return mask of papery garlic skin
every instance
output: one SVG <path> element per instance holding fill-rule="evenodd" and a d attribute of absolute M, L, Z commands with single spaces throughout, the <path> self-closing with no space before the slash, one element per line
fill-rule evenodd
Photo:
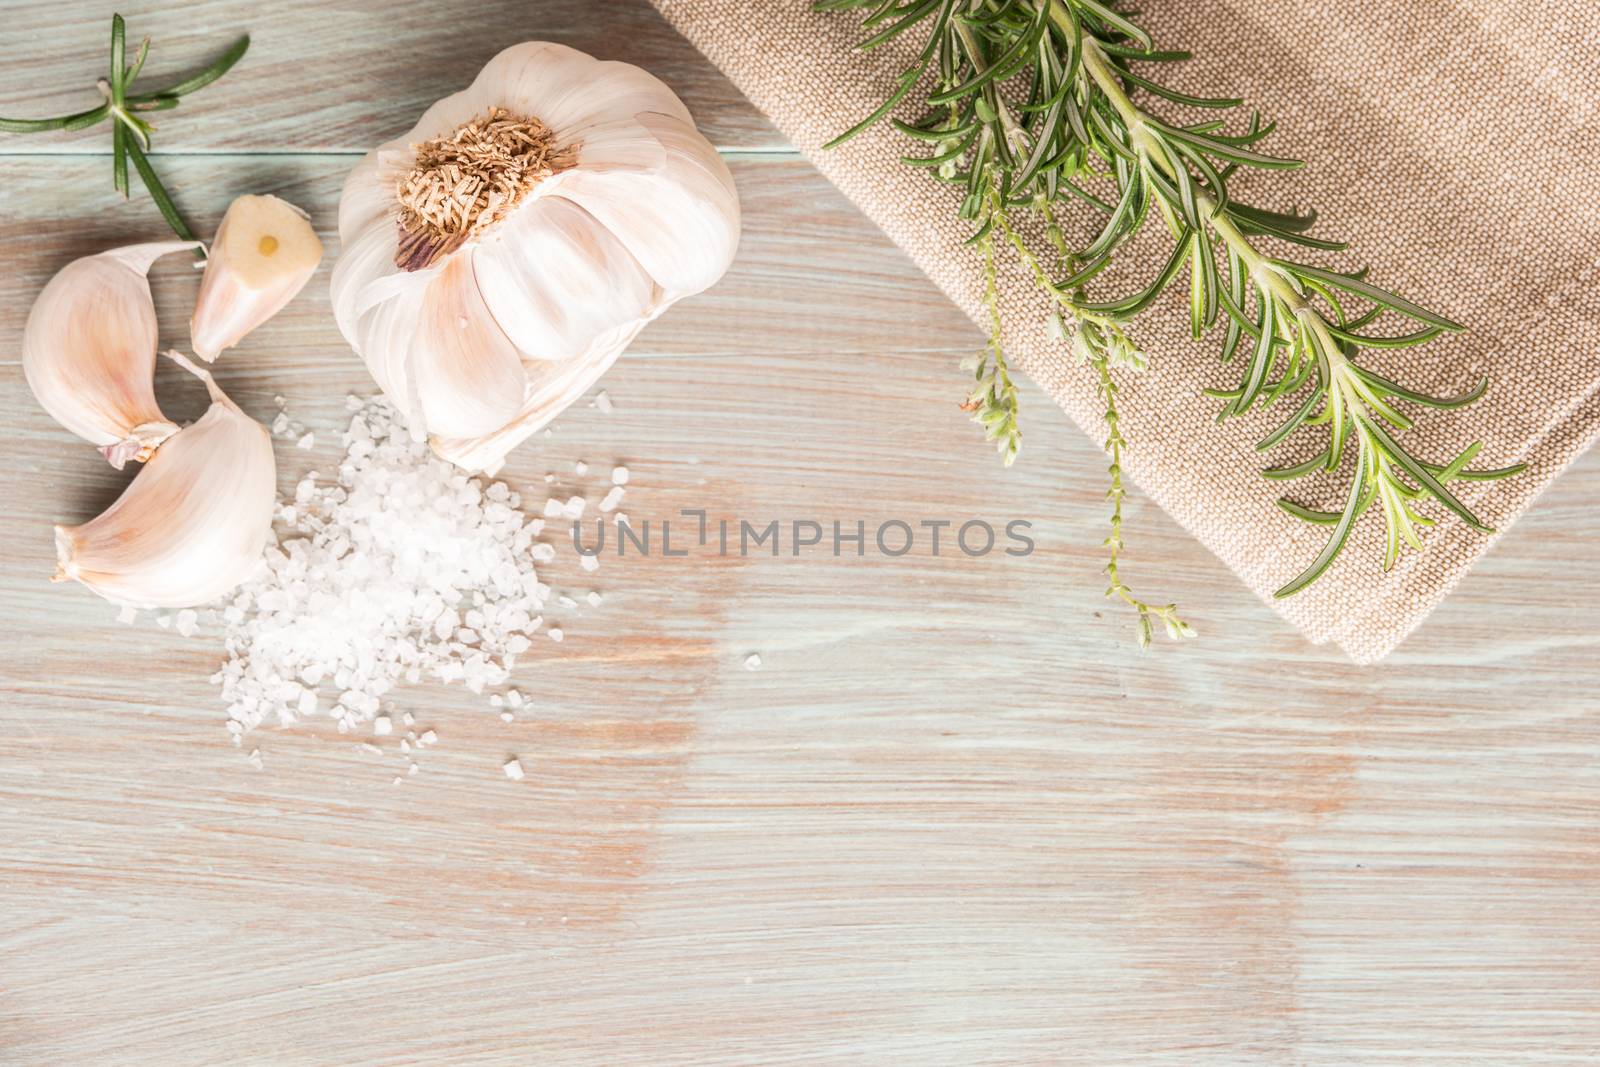
<path fill-rule="evenodd" d="M 269 431 L 244 413 L 218 389 L 210 375 L 176 354 L 172 356 L 205 381 L 213 402 L 203 417 L 167 440 L 110 508 L 84 525 L 55 527 L 58 560 L 57 581 L 76 580 L 115 603 L 141 608 L 179 608 L 200 606 L 221 596 L 250 578 L 262 561 L 271 530 L 276 488 L 275 464 Z"/>
<path fill-rule="evenodd" d="M 23 363 L 26 379 L 42 407 L 65 428 L 96 445 L 118 470 L 130 459 L 144 460 L 179 429 L 161 413 L 152 390 L 158 337 L 156 315 L 146 275 L 156 258 L 200 246 L 197 242 L 172 241 L 126 246 L 71 262 L 54 276 L 32 305 L 23 337 Z"/>
<path fill-rule="evenodd" d="M 220 224 L 210 250 L 191 322 L 191 343 L 195 354 L 209 363 L 279 311 L 302 289 L 320 264 L 323 248 L 305 213 L 290 203 L 272 195 L 244 195 L 233 201 Z"/>
<path fill-rule="evenodd" d="M 337 323 L 387 395 L 442 456 L 469 469 L 494 469 L 515 445 L 548 423 L 589 388 L 645 325 L 675 301 L 708 288 L 726 272 L 737 246 L 741 213 L 729 169 L 672 91 L 647 72 L 623 63 L 601 61 L 563 45 L 538 42 L 512 46 L 490 60 L 469 88 L 435 103 L 408 134 L 369 153 L 348 177 L 340 203 L 341 254 L 333 272 L 332 297 Z M 548 127 L 559 169 L 538 181 L 502 219 L 416 270 L 395 265 L 401 242 L 397 188 L 413 173 L 419 147 L 500 109 Z"/>

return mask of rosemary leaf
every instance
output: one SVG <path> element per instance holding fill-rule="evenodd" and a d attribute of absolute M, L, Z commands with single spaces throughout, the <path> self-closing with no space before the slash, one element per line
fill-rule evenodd
<path fill-rule="evenodd" d="M 125 198 L 129 195 L 129 159 L 166 222 L 181 239 L 196 240 L 147 158 L 154 126 L 140 115 L 145 112 L 172 110 L 179 105 L 180 98 L 216 81 L 242 58 L 250 44 L 247 34 L 234 42 L 222 55 L 201 70 L 171 86 L 157 92 L 130 94 L 129 89 L 143 70 L 150 51 L 150 37 L 143 38 L 130 65 L 126 60 L 126 26 L 121 14 L 113 14 L 107 76 L 96 85 L 106 101 L 95 108 L 51 119 L 0 119 L 0 133 L 26 133 L 82 130 L 109 120 L 112 127 L 112 164 L 114 189 Z M 205 251 L 197 247 L 195 255 L 204 260 Z"/>
<path fill-rule="evenodd" d="M 1345 509 L 1331 514 L 1284 501 L 1283 510 L 1331 531 L 1323 550 L 1277 594 L 1290 596 L 1315 582 L 1341 554 L 1358 519 L 1377 502 L 1385 525 L 1383 567 L 1392 566 L 1403 546 L 1422 547 L 1418 530 L 1435 521 L 1413 505 L 1436 504 L 1481 532 L 1489 529 L 1446 485 L 1513 476 L 1522 466 L 1471 470 L 1477 445 L 1443 466 L 1414 456 L 1395 435 L 1413 424 L 1405 405 L 1445 410 L 1470 405 L 1487 387 L 1482 380 L 1456 397 L 1438 398 L 1380 375 L 1364 363 L 1366 353 L 1427 345 L 1464 329 L 1458 322 L 1366 279 L 1366 271 L 1346 272 L 1267 254 L 1260 243 L 1273 240 L 1316 252 L 1339 252 L 1345 243 L 1311 235 L 1317 212 L 1245 205 L 1227 187 L 1240 169 L 1274 172 L 1304 165 L 1259 147 L 1277 128 L 1252 110 L 1235 133 L 1227 129 L 1242 100 L 1183 92 L 1134 69 L 1134 63 L 1181 63 L 1188 52 L 1157 47 L 1129 7 L 1114 0 L 820 0 L 817 10 L 865 12 L 866 49 L 910 33 L 922 46 L 887 98 L 829 146 L 840 144 L 905 107 L 924 117 L 895 127 L 935 150 L 905 161 L 968 190 L 959 212 L 976 226 L 970 242 L 984 262 L 990 343 L 974 366 L 981 377 L 969 401 L 993 441 L 999 426 L 1007 463 L 1016 455 L 1015 409 L 1005 404 L 1010 378 L 1000 345 L 1003 328 L 994 294 L 996 250 L 1007 244 L 1051 305 L 1051 331 L 1073 347 L 1106 403 L 1114 506 L 1109 590 L 1138 611 L 1142 641 L 1156 618 L 1181 637 L 1187 627 L 1129 594 L 1117 576 L 1122 540 L 1121 431 L 1115 403 L 1118 373 L 1137 371 L 1145 359 L 1125 333 L 1185 274 L 1187 314 L 1195 337 L 1222 326 L 1222 363 L 1249 354 L 1234 389 L 1204 391 L 1223 400 L 1219 422 L 1294 397 L 1292 413 L 1258 443 L 1263 451 L 1325 429 L 1326 444 L 1313 460 L 1260 472 L 1273 480 L 1340 471 L 1348 480 Z M 1162 219 L 1172 241 L 1167 253 L 1131 272 L 1154 280 L 1133 292 L 1111 297 L 1087 292 L 1101 272 L 1138 254 L 1131 249 L 1153 215 Z M 1091 214 L 1090 239 L 1077 249 L 1062 240 L 1056 213 Z M 1032 248 L 1039 225 L 1021 226 L 1012 215 L 1033 214 L 1049 236 L 1049 252 Z M 1218 113 L 1198 123 L 1173 108 Z"/>

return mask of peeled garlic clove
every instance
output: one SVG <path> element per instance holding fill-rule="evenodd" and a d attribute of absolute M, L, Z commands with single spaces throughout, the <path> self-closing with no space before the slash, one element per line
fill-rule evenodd
<path fill-rule="evenodd" d="M 233 201 L 220 224 L 207 261 L 191 325 L 191 341 L 195 354 L 209 362 L 278 312 L 303 288 L 320 262 L 323 249 L 304 212 L 276 196 L 247 194 Z"/>
<path fill-rule="evenodd" d="M 270 531 L 276 486 L 275 465 L 269 431 L 246 415 L 221 392 L 209 374 L 174 352 L 168 355 L 204 380 L 213 402 L 203 417 L 168 440 L 109 509 L 83 525 L 55 528 L 58 568 L 54 581 L 77 580 L 112 602 L 141 608 L 198 606 L 218 598 L 249 578 L 261 562 Z"/>
<path fill-rule="evenodd" d="M 152 390 L 158 326 L 146 274 L 155 260 L 166 254 L 199 247 L 199 243 L 174 241 L 127 246 L 73 261 L 55 275 L 36 300 L 30 312 L 23 339 L 23 362 L 26 379 L 42 407 L 67 429 L 100 448 L 112 465 L 120 469 L 128 459 L 144 460 L 179 428 L 160 412 Z"/>

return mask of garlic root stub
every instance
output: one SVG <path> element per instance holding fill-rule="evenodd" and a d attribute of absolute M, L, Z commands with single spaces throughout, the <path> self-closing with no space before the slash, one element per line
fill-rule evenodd
<path fill-rule="evenodd" d="M 154 396 L 153 379 L 158 340 L 156 315 L 146 275 L 156 259 L 168 254 L 200 247 L 198 243 L 171 241 L 125 246 L 71 262 L 53 277 L 31 307 L 23 339 L 23 367 L 29 385 L 42 407 L 65 428 L 95 445 L 119 469 L 130 459 L 144 460 L 179 428 L 161 413 Z"/>
<path fill-rule="evenodd" d="M 81 526 L 56 526 L 58 569 L 54 581 L 77 580 L 110 601 L 140 608 L 196 607 L 218 598 L 249 578 L 261 563 L 270 532 L 276 485 L 274 456 L 269 432 L 230 401 L 206 372 L 173 352 L 170 356 L 205 381 L 213 403 L 200 419 L 168 439 L 108 510 Z"/>
<path fill-rule="evenodd" d="M 272 195 L 245 195 L 233 201 L 220 224 L 208 257 L 191 323 L 191 343 L 195 354 L 209 363 L 279 311 L 305 286 L 320 262 L 323 250 L 305 212 Z"/>
<path fill-rule="evenodd" d="M 728 268 L 738 243 L 740 211 L 730 173 L 675 94 L 655 77 L 629 64 L 601 61 L 563 45 L 535 42 L 509 47 L 489 61 L 469 88 L 435 103 L 408 134 L 369 153 L 347 178 L 340 204 L 341 253 L 334 270 L 331 299 L 340 329 L 389 398 L 440 455 L 470 469 L 494 469 L 515 444 L 545 425 L 587 390 L 645 324 L 677 300 L 712 286 Z"/>

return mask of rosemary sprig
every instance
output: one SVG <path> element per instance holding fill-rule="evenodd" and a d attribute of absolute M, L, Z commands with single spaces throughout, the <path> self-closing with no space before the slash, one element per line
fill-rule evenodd
<path fill-rule="evenodd" d="M 919 122 L 891 121 L 906 136 L 932 144 L 932 154 L 904 160 L 967 187 L 960 214 L 974 221 L 986 262 L 993 260 L 989 232 L 997 226 L 1057 308 L 1060 335 L 1080 353 L 1106 403 L 1113 479 L 1112 594 L 1125 594 L 1119 578 L 1122 437 L 1116 423 L 1114 360 L 1096 355 L 1128 340 L 1124 330 L 1186 272 L 1190 325 L 1195 338 L 1221 328 L 1224 364 L 1245 351 L 1237 388 L 1206 392 L 1224 401 L 1219 421 L 1282 402 L 1294 411 L 1257 445 L 1263 452 L 1312 427 L 1327 427 L 1327 444 L 1313 461 L 1263 471 L 1274 480 L 1348 470 L 1350 485 L 1342 511 L 1330 514 L 1280 500 L 1285 512 L 1332 529 L 1323 551 L 1276 595 L 1291 596 L 1319 578 L 1344 549 L 1353 525 L 1376 501 L 1388 536 L 1382 565 L 1392 567 L 1403 543 L 1421 548 L 1417 527 L 1435 522 L 1417 508 L 1432 501 L 1482 532 L 1489 529 L 1448 487 L 1450 482 L 1495 479 L 1519 473 L 1521 466 L 1469 471 L 1480 442 L 1444 464 L 1427 463 L 1396 437 L 1414 424 L 1403 407 L 1460 408 L 1484 394 L 1485 381 L 1450 399 L 1432 397 L 1391 381 L 1369 366 L 1364 353 L 1417 346 L 1463 327 L 1367 280 L 1365 272 L 1345 273 L 1263 250 L 1265 242 L 1325 252 L 1343 251 L 1343 243 L 1310 236 L 1316 213 L 1279 212 L 1242 203 L 1227 186 L 1238 169 L 1289 170 L 1302 164 L 1259 149 L 1274 127 L 1253 114 L 1245 128 L 1229 134 L 1224 119 L 1193 117 L 1234 111 L 1243 101 L 1195 96 L 1170 88 L 1133 66 L 1185 61 L 1186 52 L 1158 50 L 1147 32 L 1112 0 L 819 0 L 817 10 L 865 10 L 863 48 L 875 48 L 915 29 L 924 42 L 886 100 L 832 144 L 845 142 L 916 98 L 925 111 Z M 1172 237 L 1171 251 L 1147 283 L 1122 296 L 1090 300 L 1085 288 L 1123 255 L 1156 214 Z M 1050 244 L 1060 240 L 1054 212 L 1069 207 L 1091 220 L 1081 248 L 1058 248 L 1058 274 L 1045 269 L 1007 217 L 1012 210 L 1038 213 Z M 1140 613 L 1142 635 L 1154 609 L 1123 595 Z"/>
<path fill-rule="evenodd" d="M 104 101 L 98 107 L 51 119 L 0 119 L 0 133 L 24 133 L 86 129 L 109 119 L 112 123 L 113 185 L 126 198 L 129 192 L 128 165 L 130 161 L 166 222 L 183 241 L 196 239 L 147 157 L 154 125 L 142 117 L 143 113 L 175 109 L 181 98 L 216 81 L 240 60 L 249 47 L 249 35 L 239 38 L 221 56 L 198 72 L 158 92 L 136 93 L 130 91 L 149 55 L 150 37 L 142 40 L 131 65 L 126 60 L 126 33 L 123 16 L 113 14 L 108 78 L 100 80 L 96 87 Z M 204 259 L 204 250 L 196 249 L 196 256 Z"/>
<path fill-rule="evenodd" d="M 1075 340 L 1075 349 L 1096 373 L 1099 392 L 1106 405 L 1104 419 L 1108 428 L 1106 450 L 1111 456 L 1109 470 L 1111 482 L 1107 494 L 1113 505 L 1109 535 L 1104 542 L 1109 552 L 1109 561 L 1105 567 L 1110 583 L 1106 596 L 1118 598 L 1138 613 L 1138 641 L 1144 649 L 1150 645 L 1153 629 L 1151 618 L 1159 620 L 1170 637 L 1175 639 L 1196 637 L 1195 630 L 1178 616 L 1176 604 L 1153 605 L 1136 597 L 1120 577 L 1120 558 L 1124 543 L 1122 537 L 1122 507 L 1125 491 L 1121 475 L 1122 452 L 1127 443 L 1120 430 L 1120 417 L 1116 406 L 1117 384 L 1111 372 L 1112 358 L 1107 352 L 1115 351 L 1118 343 L 1107 338 L 1095 323 L 1083 323 Z"/>

